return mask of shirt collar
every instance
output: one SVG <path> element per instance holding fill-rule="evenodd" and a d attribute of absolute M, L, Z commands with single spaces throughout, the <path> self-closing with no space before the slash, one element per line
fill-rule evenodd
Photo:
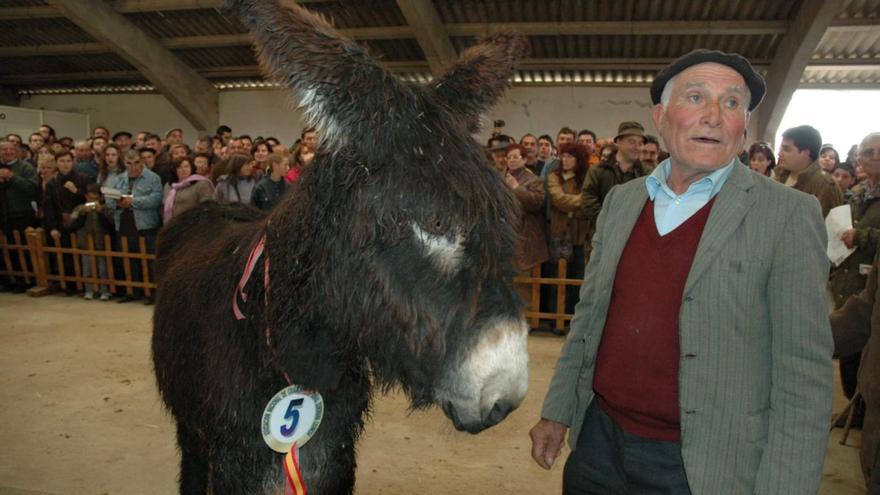
<path fill-rule="evenodd" d="M 738 160 L 735 156 L 727 165 L 713 172 L 707 176 L 689 185 L 688 190 L 684 193 L 680 195 L 675 194 L 669 187 L 667 183 L 671 167 L 671 159 L 668 158 L 658 165 L 647 179 L 646 184 L 648 194 L 651 200 L 654 201 L 658 191 L 663 190 L 666 194 L 672 198 L 683 196 L 698 190 L 704 191 L 709 189 L 709 198 L 714 197 L 720 190 L 732 172 L 734 166 L 738 164 Z"/>

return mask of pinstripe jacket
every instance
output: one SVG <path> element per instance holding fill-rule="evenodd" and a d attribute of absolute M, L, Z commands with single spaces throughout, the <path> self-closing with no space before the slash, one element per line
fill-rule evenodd
<path fill-rule="evenodd" d="M 693 494 L 810 494 L 818 491 L 826 447 L 832 400 L 832 343 L 825 293 L 829 264 L 825 253 L 826 235 L 817 199 L 737 166 L 718 195 L 705 228 L 685 286 L 680 316 L 680 357 L 679 387 L 682 457 Z M 574 449 L 587 406 L 592 400 L 594 362 L 602 336 L 618 261 L 635 223 L 648 198 L 644 177 L 614 188 L 605 200 L 599 219 L 580 301 L 542 410 L 542 417 L 571 426 L 569 441 Z"/>

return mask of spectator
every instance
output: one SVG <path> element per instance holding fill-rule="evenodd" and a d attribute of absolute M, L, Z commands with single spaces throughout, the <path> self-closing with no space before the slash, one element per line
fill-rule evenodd
<path fill-rule="evenodd" d="M 512 139 L 508 136 L 503 134 L 499 134 L 490 138 L 488 144 L 493 166 L 496 170 L 502 173 L 507 172 L 506 154 L 508 149 L 512 143 Z"/>
<path fill-rule="evenodd" d="M 592 166 L 599 163 L 599 156 L 595 153 L 597 142 L 597 137 L 595 133 L 587 128 L 579 132 L 576 139 L 577 144 L 583 145 L 587 149 L 588 162 L 588 166 Z"/>
<path fill-rule="evenodd" d="M 106 249 L 105 236 L 112 234 L 114 229 L 112 213 L 104 204 L 98 183 L 90 182 L 86 187 L 86 203 L 76 206 L 71 215 L 71 228 L 77 232 L 77 248 L 81 250 L 95 249 L 100 251 Z M 88 279 L 96 274 L 94 268 L 97 267 L 97 277 L 102 280 L 108 280 L 107 259 L 102 256 L 95 256 L 83 254 L 81 260 L 83 278 Z M 95 290 L 100 290 L 100 300 L 107 301 L 112 297 L 107 283 L 95 284 L 86 283 L 84 298 L 88 300 L 94 299 Z M 92 240 L 91 247 L 89 241 L 90 237 Z"/>
<path fill-rule="evenodd" d="M 45 124 L 38 127 L 38 132 L 42 137 L 44 142 L 48 145 L 56 142 L 57 139 L 56 132 L 51 126 Z"/>
<path fill-rule="evenodd" d="M 266 164 L 266 173 L 255 186 L 251 198 L 251 204 L 261 210 L 266 211 L 270 211 L 280 201 L 282 197 L 290 188 L 290 184 L 284 180 L 289 170 L 288 158 L 277 154 L 271 154 L 267 157 Z"/>
<path fill-rule="evenodd" d="M 306 165 L 302 162 L 302 153 L 305 148 L 302 144 L 294 146 L 294 149 L 289 158 L 289 170 L 285 178 L 286 181 L 291 184 L 297 181 Z"/>
<path fill-rule="evenodd" d="M 208 154 L 212 153 L 212 138 L 209 136 L 203 135 L 205 136 L 200 136 L 196 143 L 192 153 L 203 153 Z"/>
<path fill-rule="evenodd" d="M 231 203 L 236 202 L 244 204 L 250 204 L 251 195 L 256 182 L 253 176 L 253 157 L 243 154 L 234 154 L 227 160 L 226 169 L 227 173 L 218 178 L 214 194 L 214 199 L 221 203 Z"/>
<path fill-rule="evenodd" d="M 175 179 L 175 173 L 170 162 L 158 163 L 156 151 L 151 147 L 146 147 L 146 146 L 138 150 L 145 167 L 158 175 L 163 185 L 171 184 Z"/>
<path fill-rule="evenodd" d="M 102 158 L 99 167 L 98 183 L 103 187 L 114 187 L 117 177 L 124 174 L 126 169 L 124 164 L 120 158 L 120 153 L 118 147 L 114 144 L 107 144 L 101 151 Z"/>
<path fill-rule="evenodd" d="M 784 132 L 782 143 L 780 147 L 778 164 L 781 170 L 777 177 L 780 182 L 795 189 L 814 196 L 819 200 L 824 218 L 832 208 L 843 204 L 843 196 L 838 186 L 830 176 L 823 174 L 818 162 L 821 140 L 819 132 L 813 127 L 804 125 L 789 129 Z"/>
<path fill-rule="evenodd" d="M 230 127 L 225 125 L 220 125 L 217 129 L 215 134 L 222 139 L 222 144 L 227 144 L 232 136 L 232 131 Z"/>
<path fill-rule="evenodd" d="M 112 140 L 119 150 L 120 153 L 123 157 L 131 148 L 131 144 L 132 134 L 127 131 L 120 131 L 113 134 Z"/>
<path fill-rule="evenodd" d="M 185 211 L 213 198 L 214 187 L 209 178 L 201 174 L 193 173 L 192 160 L 185 158 L 176 162 L 174 166 L 177 181 L 164 186 L 164 196 L 163 219 L 166 224 L 175 216 L 179 215 Z"/>
<path fill-rule="evenodd" d="M 536 137 L 531 134 L 525 134 L 520 140 L 520 145 L 526 150 L 526 162 L 525 167 L 537 176 L 540 176 L 543 165 L 538 159 L 538 142 Z"/>
<path fill-rule="evenodd" d="M 124 172 L 115 177 L 114 188 L 122 193 L 120 200 L 107 196 L 106 203 L 108 208 L 114 212 L 114 226 L 120 237 L 126 239 L 129 252 L 140 252 L 139 238 L 144 237 L 147 253 L 152 253 L 154 249 L 156 234 L 161 224 L 159 210 L 162 200 L 163 191 L 160 178 L 153 172 L 145 168 L 139 154 L 134 150 L 129 150 L 124 159 Z M 131 262 L 131 274 L 133 282 L 144 282 L 144 275 L 141 262 Z M 123 303 L 143 299 L 144 290 L 138 287 L 119 301 Z"/>
<path fill-rule="evenodd" d="M 533 267 L 540 264 L 549 259 L 549 254 L 546 242 L 545 223 L 543 212 L 545 193 L 543 182 L 525 167 L 524 150 L 522 146 L 516 143 L 512 143 L 507 146 L 506 157 L 507 171 L 504 176 L 504 181 L 513 192 L 520 206 L 520 224 L 519 229 L 521 240 L 514 259 L 515 266 L 520 272 L 529 273 Z"/>
<path fill-rule="evenodd" d="M 105 141 L 109 141 L 110 137 L 109 131 L 106 127 L 102 126 L 98 126 L 93 129 L 92 136 L 94 138 L 98 137 L 102 137 Z"/>
<path fill-rule="evenodd" d="M 75 170 L 73 155 L 69 152 L 62 152 L 54 157 L 57 171 L 53 178 L 47 183 L 43 202 L 45 215 L 45 225 L 51 236 L 56 242 L 61 240 L 63 247 L 70 247 L 68 234 L 72 232 L 70 215 L 75 207 L 85 202 L 85 192 L 89 179 Z M 72 269 L 72 263 L 69 264 Z"/>
<path fill-rule="evenodd" d="M 67 136 L 63 136 L 65 137 L 58 138 L 57 142 L 63 146 L 64 150 L 69 151 L 70 151 L 73 146 L 73 138 Z"/>
<path fill-rule="evenodd" d="M 146 131 L 138 131 L 135 136 L 135 140 L 133 148 L 137 150 L 145 146 L 146 139 L 150 133 Z"/>
<path fill-rule="evenodd" d="M 43 137 L 40 133 L 35 132 L 30 135 L 28 145 L 31 151 L 34 156 L 38 154 L 38 151 L 46 145 L 46 143 Z"/>
<path fill-rule="evenodd" d="M 184 134 L 182 129 L 178 128 L 172 128 L 166 132 L 165 138 L 166 146 L 170 149 L 171 146 L 184 143 Z"/>
<path fill-rule="evenodd" d="M 856 184 L 856 173 L 854 167 L 844 161 L 836 167 L 832 173 L 832 176 L 842 191 L 844 197 L 844 201 L 848 202 L 852 199 L 853 195 L 852 187 Z"/>
<path fill-rule="evenodd" d="M 192 173 L 208 178 L 212 177 L 212 156 L 204 153 L 200 153 L 195 155 L 193 159 L 193 165 L 196 169 Z"/>
<path fill-rule="evenodd" d="M 556 144 L 557 148 L 561 147 L 563 144 L 574 143 L 576 138 L 575 131 L 565 125 L 557 134 Z M 547 175 L 555 169 L 558 164 L 558 158 L 554 158 L 544 164 L 541 177 L 546 182 Z"/>
<path fill-rule="evenodd" d="M 775 156 L 773 151 L 769 144 L 764 142 L 754 142 L 748 150 L 749 164 L 750 169 L 758 173 L 767 177 L 771 177 L 776 164 Z"/>
<path fill-rule="evenodd" d="M 584 183 L 582 204 L 585 212 L 585 216 L 590 229 L 594 229 L 597 217 L 602 207 L 605 197 L 614 186 L 625 183 L 633 179 L 647 175 L 648 171 L 644 169 L 638 160 L 645 135 L 643 126 L 637 122 L 630 121 L 621 123 L 618 127 L 618 133 L 614 140 L 618 150 L 611 160 L 603 161 L 598 165 L 589 169 Z M 590 241 L 594 232 L 590 231 L 587 237 L 588 241 L 586 246 L 587 258 L 591 250 Z"/>
<path fill-rule="evenodd" d="M 600 159 L 600 163 L 611 159 L 617 154 L 618 150 L 617 146 L 612 143 L 607 143 L 601 146 L 599 155 Z"/>
<path fill-rule="evenodd" d="M 168 155 L 171 162 L 175 162 L 189 157 L 191 153 L 189 147 L 185 144 L 179 143 L 181 144 L 174 144 L 169 147 L 169 153 Z"/>
<path fill-rule="evenodd" d="M 253 146 L 253 139 L 248 135 L 240 135 L 239 138 L 241 145 L 243 153 L 249 153 Z"/>
<path fill-rule="evenodd" d="M 22 161 L 18 157 L 17 145 L 4 139 L 0 144 L 0 225 L 8 243 L 14 243 L 14 232 L 18 232 L 21 242 L 25 240 L 25 229 L 36 225 L 35 206 L 39 196 L 39 185 L 36 170 L 30 165 Z M 0 290 L 10 290 L 17 293 L 24 292 L 27 288 L 24 277 L 14 276 L 10 284 L 5 280 L 0 280 Z M 17 252 L 10 251 L 9 261 L 11 265 L 7 266 L 5 257 L 1 257 L 0 262 L 5 270 L 18 271 L 23 271 L 25 260 L 20 259 Z"/>
<path fill-rule="evenodd" d="M 7 134 L 5 139 L 13 143 L 17 146 L 20 147 L 23 143 L 22 137 L 20 135 L 13 133 L 9 133 L 11 134 Z"/>
<path fill-rule="evenodd" d="M 81 140 L 76 142 L 74 149 L 75 151 L 75 170 L 79 173 L 89 178 L 90 181 L 97 181 L 99 171 L 99 167 L 94 158 L 94 153 L 87 140 Z"/>
<path fill-rule="evenodd" d="M 269 143 L 265 141 L 257 141 L 252 147 L 250 151 L 254 159 L 254 163 L 255 175 L 258 170 L 260 175 L 267 170 L 267 160 L 271 152 L 271 147 Z"/>
<path fill-rule="evenodd" d="M 148 134 L 145 139 L 144 146 L 151 148 L 154 150 L 158 160 L 159 155 L 162 153 L 163 148 L 160 136 L 153 134 Z"/>
<path fill-rule="evenodd" d="M 839 155 L 835 148 L 830 144 L 823 144 L 819 153 L 819 165 L 823 173 L 830 175 L 839 164 L 841 164 Z"/>
<path fill-rule="evenodd" d="M 303 161 L 305 165 L 309 164 L 313 158 L 319 144 L 319 137 L 315 128 L 311 127 L 302 130 L 301 135 L 302 144 L 308 151 L 303 153 Z"/>
<path fill-rule="evenodd" d="M 589 167 L 587 159 L 587 148 L 583 145 L 564 144 L 559 149 L 560 166 L 548 176 L 548 187 L 547 192 L 550 198 L 551 210 L 550 222 L 551 256 L 558 257 L 558 252 L 554 252 L 558 246 L 568 244 L 571 248 L 565 279 L 583 279 L 585 263 L 585 246 L 590 229 L 582 205 L 583 197 L 581 193 L 584 181 Z M 579 286 L 567 286 L 566 291 L 566 313 L 573 313 L 579 296 Z"/>
<path fill-rule="evenodd" d="M 538 137 L 538 146 L 537 159 L 543 172 L 543 167 L 553 159 L 554 144 L 551 136 L 545 134 Z"/>
<path fill-rule="evenodd" d="M 658 138 L 652 135 L 646 134 L 645 137 L 644 143 L 640 151 L 639 160 L 640 163 L 644 168 L 647 173 L 657 167 L 660 152 L 660 148 Z"/>

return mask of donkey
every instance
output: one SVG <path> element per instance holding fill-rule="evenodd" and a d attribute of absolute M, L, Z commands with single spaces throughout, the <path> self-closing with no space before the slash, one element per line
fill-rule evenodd
<path fill-rule="evenodd" d="M 280 493 L 283 489 L 282 457 L 264 445 L 260 425 L 263 408 L 273 395 L 291 382 L 322 394 L 325 408 L 322 425 L 300 451 L 300 470 L 310 494 L 351 494 L 355 481 L 355 444 L 363 428 L 374 391 L 400 387 L 416 409 L 438 404 L 457 429 L 475 434 L 499 422 L 522 402 L 527 386 L 527 328 L 521 314 L 522 303 L 512 285 L 517 219 L 516 202 L 471 137 L 480 117 L 502 94 L 526 45 L 521 36 L 497 35 L 466 51 L 446 75 L 425 86 L 401 82 L 386 71 L 358 45 L 338 35 L 328 23 L 289 1 L 231 1 L 229 6 L 251 29 L 263 69 L 288 85 L 323 140 L 319 152 L 285 199 L 267 216 L 206 203 L 174 219 L 161 233 L 158 244 L 158 297 L 155 308 L 152 347 L 155 372 L 161 396 L 176 421 L 181 493 L 215 494 Z M 255 245 L 266 247 L 243 286 L 248 301 L 238 299 L 245 319 L 233 316 L 232 300 Z"/>

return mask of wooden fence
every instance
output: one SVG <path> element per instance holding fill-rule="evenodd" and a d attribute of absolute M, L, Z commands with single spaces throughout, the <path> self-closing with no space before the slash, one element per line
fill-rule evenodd
<path fill-rule="evenodd" d="M 87 285 L 107 285 L 114 294 L 120 287 L 130 296 L 136 287 L 143 289 L 146 296 L 150 297 L 157 287 L 152 280 L 149 264 L 155 260 L 155 254 L 147 253 L 145 237 L 138 237 L 138 251 L 132 251 L 126 236 L 119 239 L 120 249 L 114 251 L 111 236 L 105 235 L 103 239 L 103 248 L 97 248 L 95 239 L 89 235 L 85 249 L 78 248 L 77 234 L 69 234 L 69 247 L 65 247 L 61 240 L 49 237 L 42 228 L 25 230 L 24 240 L 18 231 L 14 231 L 11 244 L 4 236 L 0 236 L 0 249 L 5 263 L 0 275 L 4 280 L 12 282 L 16 277 L 23 278 L 28 285 L 33 285 L 28 291 L 29 295 L 38 296 L 47 294 L 53 286 L 69 291 L 83 291 Z M 135 263 L 139 263 L 143 281 L 134 281 L 132 268 Z M 101 277 L 98 260 L 104 260 L 106 267 L 106 277 Z M 90 263 L 91 275 L 87 277 L 83 275 L 83 262 Z M 18 256 L 18 270 L 13 270 L 13 256 Z"/>
<path fill-rule="evenodd" d="M 0 236 L 0 248 L 4 262 L 0 275 L 5 280 L 12 281 L 14 277 L 24 278 L 28 285 L 34 285 L 27 291 L 31 296 L 39 296 L 49 293 L 52 287 L 68 290 L 83 291 L 86 285 L 107 285 L 114 294 L 121 286 L 127 294 L 132 294 L 135 288 L 142 288 L 148 298 L 156 288 L 147 265 L 155 259 L 155 255 L 146 251 L 146 240 L 140 236 L 138 251 L 131 251 L 126 238 L 120 238 L 120 249 L 114 250 L 110 236 L 104 236 L 102 249 L 96 248 L 96 241 L 90 236 L 87 240 L 87 249 L 79 249 L 76 234 L 71 234 L 69 247 L 63 247 L 62 242 L 49 237 L 42 228 L 34 229 L 28 228 L 23 238 L 17 231 L 13 233 L 13 242 L 9 243 L 4 236 Z M 568 286 L 581 286 L 581 278 L 566 278 L 567 262 L 560 259 L 558 267 L 559 278 L 546 278 L 541 276 L 541 266 L 536 266 L 529 274 L 515 277 L 513 281 L 525 290 L 519 292 L 527 294 L 524 314 L 531 328 L 539 328 L 539 320 L 550 320 L 554 329 L 563 330 L 573 315 L 565 312 Z M 549 286 L 555 293 L 555 307 L 550 311 L 541 311 L 541 286 Z M 133 263 L 140 263 L 144 281 L 134 281 L 132 275 Z M 98 267 L 98 259 L 106 260 L 106 277 L 101 277 Z M 90 263 L 91 275 L 87 277 L 83 275 L 82 261 Z M 12 271 L 12 256 L 18 256 L 20 269 Z"/>

